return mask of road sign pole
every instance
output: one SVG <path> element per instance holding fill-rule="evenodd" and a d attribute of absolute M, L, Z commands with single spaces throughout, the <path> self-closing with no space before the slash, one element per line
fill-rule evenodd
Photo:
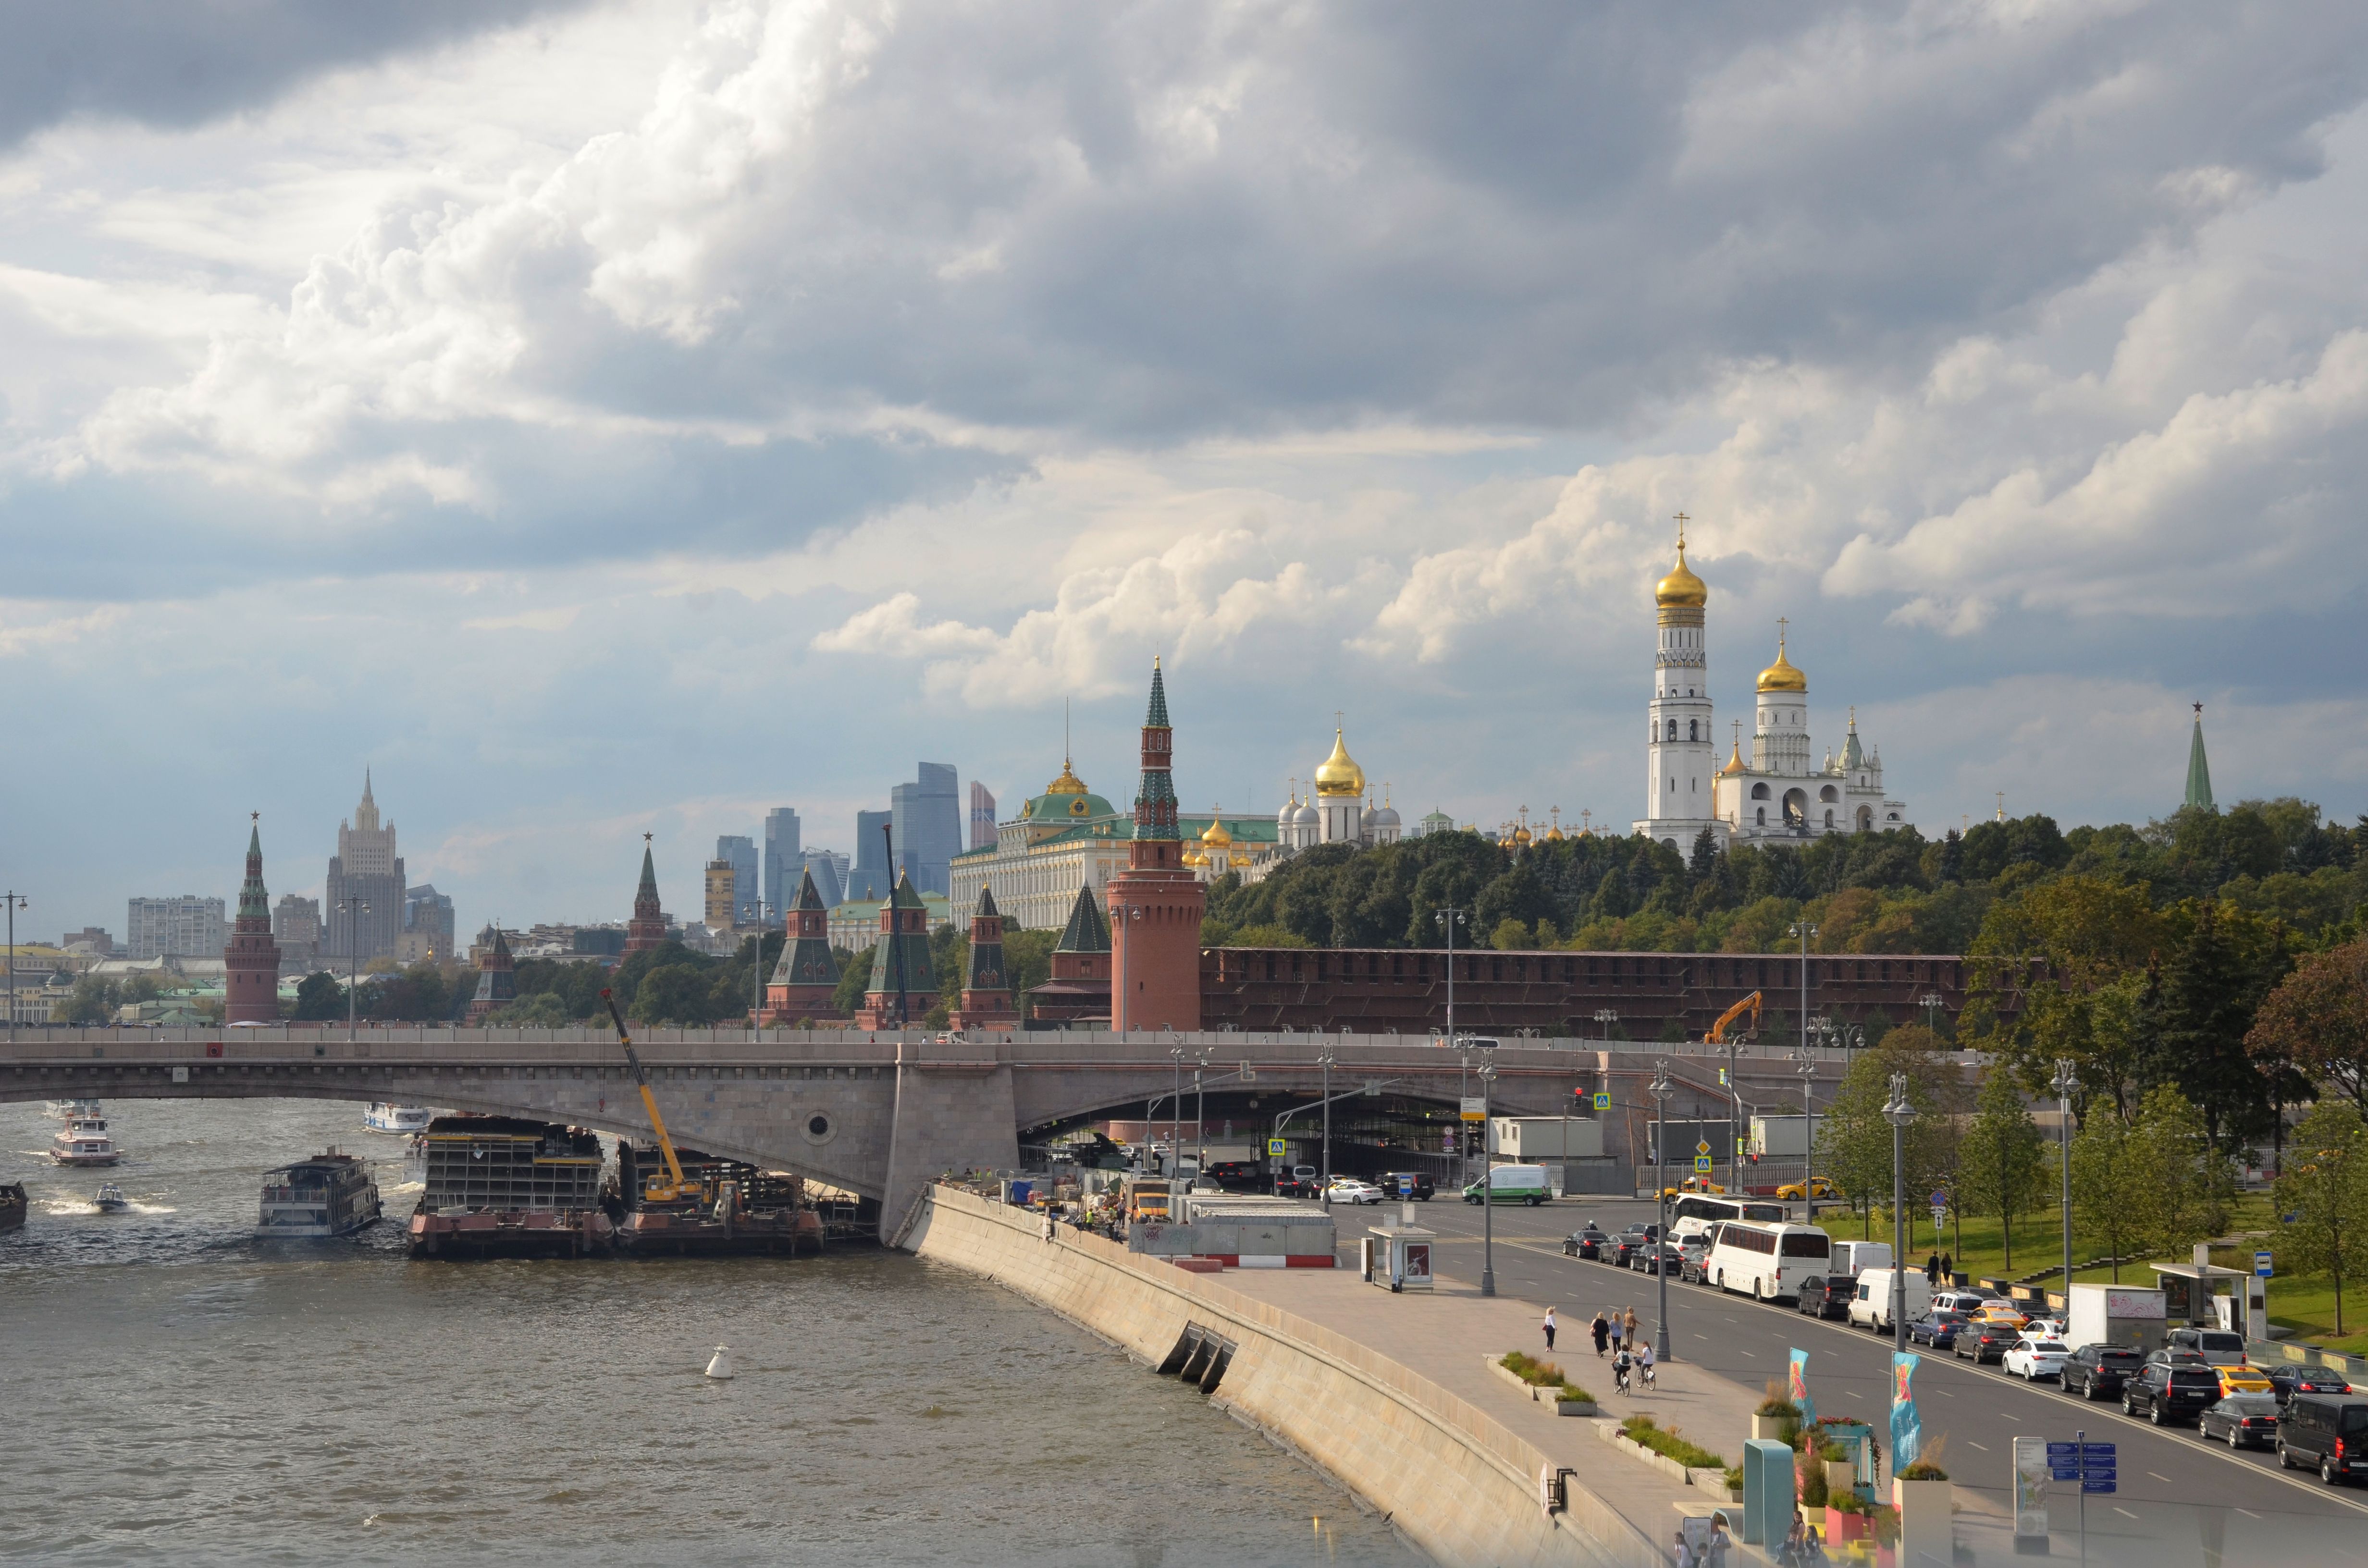
<path fill-rule="evenodd" d="M 2079 1483 L 2079 1558 L 2081 1568 L 2086 1568 L 2086 1499 L 2088 1489 L 2085 1429 L 2076 1431 L 2076 1451 L 2080 1457 L 2081 1479 Z M 2066 1290 L 2067 1315 L 2069 1300 L 2069 1280 L 2067 1276 Z"/>

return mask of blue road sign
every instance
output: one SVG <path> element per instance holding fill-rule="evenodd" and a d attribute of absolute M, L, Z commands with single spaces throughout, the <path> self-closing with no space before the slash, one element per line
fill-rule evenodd
<path fill-rule="evenodd" d="M 2082 1445 L 2076 1442 L 2049 1441 L 2046 1446 L 2048 1459 L 2052 1464 L 2066 1460 L 2078 1460 Z"/>
<path fill-rule="evenodd" d="M 2254 1273 L 2259 1278 L 2267 1279 L 2273 1277 L 2272 1261 L 2272 1254 L 2265 1249 L 2254 1253 Z"/>
<path fill-rule="evenodd" d="M 2082 1483 L 2081 1490 L 2085 1494 L 2114 1494 L 2117 1490 L 2117 1483 L 2112 1480 L 2087 1480 Z"/>
<path fill-rule="evenodd" d="M 1593 1108 L 1599 1111 L 1611 1109 L 1611 1096 L 1608 1092 L 1597 1091 L 1592 1096 Z"/>

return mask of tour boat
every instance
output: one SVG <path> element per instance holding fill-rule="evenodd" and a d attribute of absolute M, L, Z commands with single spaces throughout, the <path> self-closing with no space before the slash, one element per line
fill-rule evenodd
<path fill-rule="evenodd" d="M 433 1117 L 429 1108 L 396 1105 L 389 1102 L 374 1102 L 368 1107 L 365 1116 L 365 1128 L 373 1131 L 407 1135 L 424 1133 Z"/>
<path fill-rule="evenodd" d="M 99 1186 L 95 1198 L 96 1208 L 102 1213 L 120 1212 L 129 1207 L 129 1202 L 120 1187 L 111 1182 Z"/>
<path fill-rule="evenodd" d="M 99 1101 L 89 1099 L 58 1099 L 46 1102 L 45 1114 L 51 1119 L 66 1120 L 101 1116 L 102 1112 Z"/>
<path fill-rule="evenodd" d="M 319 1238 L 341 1236 L 379 1221 L 381 1211 L 380 1195 L 365 1163 L 333 1147 L 320 1155 L 267 1173 L 261 1191 L 256 1236 L 263 1238 Z"/>
<path fill-rule="evenodd" d="M 117 1164 L 120 1156 L 108 1131 L 108 1124 L 102 1117 L 77 1117 L 70 1122 L 67 1129 L 54 1135 L 51 1146 L 51 1157 L 56 1165 L 76 1166 L 106 1166 Z"/>

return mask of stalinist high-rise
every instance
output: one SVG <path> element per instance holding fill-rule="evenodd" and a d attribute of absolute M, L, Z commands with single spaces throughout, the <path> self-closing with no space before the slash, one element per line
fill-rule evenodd
<path fill-rule="evenodd" d="M 375 958 L 393 956 L 403 923 L 407 888 L 404 862 L 397 850 L 396 829 L 390 821 L 382 828 L 367 769 L 364 790 L 350 822 L 341 824 L 337 835 L 337 854 L 329 860 L 323 912 L 325 931 L 321 956 L 324 961 L 341 967 L 349 960 L 359 967 Z"/>

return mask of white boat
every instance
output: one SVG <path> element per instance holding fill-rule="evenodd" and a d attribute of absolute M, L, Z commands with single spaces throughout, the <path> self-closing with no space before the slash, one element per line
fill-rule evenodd
<path fill-rule="evenodd" d="M 70 1120 L 84 1118 L 95 1118 L 103 1114 L 98 1101 L 88 1099 L 62 1099 L 47 1101 L 45 1107 L 45 1115 L 54 1119 Z"/>
<path fill-rule="evenodd" d="M 111 1182 L 100 1185 L 95 1198 L 95 1206 L 102 1213 L 120 1212 L 129 1207 L 128 1200 L 120 1187 Z"/>
<path fill-rule="evenodd" d="M 378 1221 L 381 1214 L 381 1197 L 365 1163 L 333 1147 L 322 1154 L 266 1174 L 261 1192 L 256 1236 L 272 1239 L 327 1238 L 345 1235 Z"/>
<path fill-rule="evenodd" d="M 67 1129 L 54 1135 L 51 1146 L 51 1156 L 56 1165 L 74 1166 L 108 1166 L 118 1163 L 120 1156 L 108 1133 L 107 1122 L 102 1117 L 79 1117 L 70 1122 Z"/>
<path fill-rule="evenodd" d="M 373 1131 L 407 1135 L 425 1132 L 432 1118 L 432 1112 L 428 1108 L 398 1105 L 388 1102 L 373 1102 L 368 1108 L 365 1114 L 365 1127 Z"/>

